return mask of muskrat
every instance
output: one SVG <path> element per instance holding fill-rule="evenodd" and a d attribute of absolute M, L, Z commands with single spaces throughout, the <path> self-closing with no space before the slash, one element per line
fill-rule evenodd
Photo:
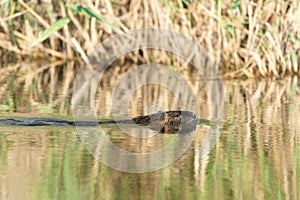
<path fill-rule="evenodd" d="M 197 121 L 197 116 L 193 113 L 189 111 L 182 111 L 179 110 L 175 111 L 159 112 L 154 114 L 143 116 L 139 116 L 132 119 L 133 123 L 144 126 L 153 125 L 169 125 L 169 126 L 173 125 L 188 124 L 188 123 Z M 126 123 L 131 122 L 131 120 L 127 120 L 123 121 L 120 121 L 120 123 Z"/>
<path fill-rule="evenodd" d="M 178 110 L 176 111 L 172 111 L 160 112 L 148 115 L 135 117 L 132 119 L 122 120 L 98 121 L 72 121 L 60 119 L 52 118 L 18 118 L 0 119 L 0 125 L 17 126 L 94 126 L 98 124 L 135 124 L 159 131 L 160 132 L 175 132 L 179 130 L 183 130 L 189 129 L 194 130 L 194 127 L 198 124 L 198 119 L 195 114 L 189 111 L 182 111 Z"/>
<path fill-rule="evenodd" d="M 182 111 L 178 110 L 176 111 L 158 112 L 158 113 L 142 116 L 140 116 L 136 117 L 131 120 L 119 120 L 113 121 L 113 123 L 124 124 L 134 124 L 132 123 L 142 126 L 146 126 L 151 129 L 157 131 L 161 133 L 188 133 L 193 132 L 196 128 L 197 123 L 198 125 L 198 120 L 197 116 L 193 113 L 189 111 Z"/>

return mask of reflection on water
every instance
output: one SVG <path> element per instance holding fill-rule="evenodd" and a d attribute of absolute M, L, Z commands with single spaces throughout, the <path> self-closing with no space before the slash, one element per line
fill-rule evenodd
<path fill-rule="evenodd" d="M 0 134 L 0 199 L 63 199 L 122 199 L 126 198 L 141 199 L 225 199 L 299 199 L 300 183 L 300 101 L 299 84 L 297 78 L 292 78 L 280 81 L 225 81 L 226 95 L 226 121 L 234 123 L 235 128 L 225 127 L 217 143 L 205 158 L 201 154 L 208 127 L 204 126 L 198 126 L 195 132 L 195 138 L 188 151 L 175 162 L 167 167 L 156 171 L 142 174 L 134 174 L 121 172 L 105 166 L 97 161 L 90 155 L 82 144 L 75 129 L 71 127 L 1 127 Z M 29 70 L 20 74 L 11 73 L 1 78 L 0 83 L 1 117 L 14 116 L 32 117 L 33 115 L 68 119 L 72 119 L 70 104 L 71 92 L 74 72 L 71 67 L 47 66 L 39 66 L 39 70 Z M 174 134 L 156 134 L 151 141 L 143 138 L 139 138 L 124 134 L 115 125 L 105 125 L 104 129 L 108 137 L 116 145 L 131 152 L 146 152 L 158 149 L 174 139 Z M 174 99 L 167 89 L 160 89 L 156 84 L 147 88 L 141 88 L 131 100 L 135 105 L 130 114 L 134 116 L 148 112 L 152 104 L 158 105 L 163 109 L 177 109 Z M 109 99 L 111 95 L 108 89 L 119 76 L 110 76 L 99 87 L 99 94 L 103 92 L 95 102 L 100 117 L 110 118 L 111 107 Z M 184 78 L 191 77 L 189 81 L 196 92 L 200 103 L 198 110 L 201 117 L 208 118 L 210 109 L 207 103 L 207 95 L 205 91 L 205 85 L 190 72 Z M 138 95 L 148 95 L 149 103 L 141 106 L 141 101 Z M 67 80 L 60 77 L 61 72 Z M 110 73 L 116 73 L 113 69 Z"/>

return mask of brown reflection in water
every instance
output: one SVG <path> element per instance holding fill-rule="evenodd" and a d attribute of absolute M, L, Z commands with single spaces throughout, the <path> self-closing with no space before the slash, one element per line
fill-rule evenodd
<path fill-rule="evenodd" d="M 0 70 L 0 101 L 1 103 L 0 108 L 2 112 L 37 113 L 58 113 L 65 114 L 70 113 L 71 108 L 70 105 L 70 99 L 72 92 L 72 86 L 75 76 L 76 69 L 74 61 L 66 64 L 63 62 L 56 62 L 49 64 L 25 63 L 19 63 Z"/>
<path fill-rule="evenodd" d="M 240 167 L 243 167 L 237 171 L 243 178 L 242 180 L 248 185 L 248 189 L 244 188 L 246 193 L 253 193 L 254 197 L 258 199 L 264 198 L 267 194 L 276 197 L 276 193 L 269 191 L 266 184 L 274 184 L 268 186 L 273 188 L 277 187 L 284 196 L 290 199 L 298 199 L 298 194 L 297 189 L 299 187 L 297 175 L 299 172 L 299 161 L 295 162 L 299 157 L 299 141 L 300 126 L 299 121 L 300 117 L 299 106 L 300 106 L 298 77 L 288 79 L 279 81 L 258 81 L 242 82 L 238 84 L 228 82 L 226 85 L 229 102 L 229 106 L 227 106 L 227 117 L 235 122 L 235 124 L 239 124 L 235 129 L 235 135 L 237 144 L 243 153 L 239 155 L 244 159 L 249 161 Z M 266 178 L 270 176 L 268 181 Z"/>
<path fill-rule="evenodd" d="M 0 110 L 7 112 L 32 113 L 51 113 L 72 114 L 71 102 L 73 85 L 78 67 L 73 61 L 65 64 L 58 62 L 50 64 L 24 63 L 19 63 L 1 70 L 3 76 L 0 76 Z M 194 111 L 190 105 L 195 105 L 197 102 L 191 102 L 192 98 L 184 94 L 177 94 L 183 104 L 179 105 L 174 93 L 167 88 L 156 84 L 148 84 L 137 89 L 129 99 L 129 112 L 132 117 L 153 113 L 159 110 L 175 110 L 179 108 Z M 129 68 L 127 65 L 121 68 L 119 66 L 108 68 L 102 77 L 101 81 L 97 84 L 96 95 L 94 102 L 96 113 L 100 118 L 106 118 L 111 117 L 112 107 L 112 93 L 114 88 L 122 76 Z M 197 97 L 198 104 L 202 104 L 207 103 L 207 97 L 205 85 L 195 70 L 189 70 L 185 69 L 182 75 L 193 92 Z M 201 116 L 208 116 L 208 109 L 200 107 Z M 182 69 L 178 68 L 174 70 L 181 74 Z M 163 80 L 165 77 L 162 75 L 159 79 Z M 177 88 L 183 87 L 178 84 Z M 135 68 L 138 66 L 133 66 L 131 68 Z M 124 85 L 125 91 L 127 86 Z"/>
<path fill-rule="evenodd" d="M 1 199 L 16 199 L 23 197 L 39 198 L 42 190 L 47 198 L 69 198 L 73 197 L 92 198 L 102 197 L 105 199 L 131 196 L 146 199 L 157 197 L 168 199 L 176 198 L 215 199 L 233 198 L 238 199 L 262 199 L 266 198 L 275 199 L 279 196 L 286 199 L 299 199 L 300 149 L 300 100 L 299 81 L 296 77 L 277 81 L 268 80 L 250 81 L 226 81 L 227 120 L 235 125 L 234 129 L 225 128 L 218 143 L 207 157 L 201 158 L 201 150 L 207 128 L 198 126 L 194 142 L 187 152 L 177 161 L 168 167 L 155 172 L 143 174 L 130 174 L 117 171 L 104 166 L 94 159 L 87 153 L 77 137 L 75 131 L 65 131 L 60 129 L 53 135 L 53 130 L 17 129 L 1 129 L 1 153 L 0 162 L 1 178 L 0 182 Z M 76 70 L 59 66 L 41 65 L 37 67 L 19 64 L 10 68 L 10 72 L 0 73 L 0 99 L 2 112 L 0 116 L 5 116 L 4 111 L 30 112 L 37 114 L 48 111 L 59 112 L 63 114 L 71 114 L 70 96 Z M 174 135 L 160 135 L 151 142 L 142 139 L 128 140 L 110 127 L 105 127 L 113 133 L 110 137 L 116 144 L 133 151 L 147 151 L 160 146 Z M 104 88 L 110 88 L 117 79 L 119 74 L 117 68 L 107 72 L 107 77 L 97 90 L 105 92 L 101 99 L 96 99 L 95 104 L 102 116 L 110 116 L 110 91 Z M 153 84 L 145 94 L 155 102 L 159 102 L 158 95 L 162 95 L 166 108 L 176 108 L 176 101 L 169 95 L 167 90 L 163 91 Z M 191 82 L 200 100 L 199 108 L 201 116 L 208 116 L 209 109 L 206 102 L 205 86 L 197 79 Z M 147 110 L 132 109 L 132 115 L 144 114 Z M 69 76 L 69 80 L 61 78 L 60 73 Z M 132 104 L 141 104 L 132 96 Z M 186 77 L 193 77 L 193 73 L 187 73 Z M 19 74 L 13 75 L 17 69 Z"/>

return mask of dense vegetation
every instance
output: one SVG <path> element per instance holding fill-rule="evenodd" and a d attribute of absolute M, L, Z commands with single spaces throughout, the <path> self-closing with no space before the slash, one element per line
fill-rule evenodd
<path fill-rule="evenodd" d="M 224 1 L 217 0 L 199 1 L 179 0 L 175 1 L 167 0 L 161 1 L 155 0 L 147 1 L 137 0 L 133 1 L 123 0 L 95 0 L 77 1 L 73 0 L 59 1 L 55 0 L 49 1 L 22 1 L 5 0 L 0 2 L 0 54 L 2 63 L 31 58 L 38 60 L 48 58 L 55 60 L 75 59 L 79 58 L 85 60 L 87 55 L 92 51 L 94 47 L 106 38 L 114 34 L 125 32 L 132 29 L 147 27 L 157 27 L 174 30 L 192 38 L 206 49 L 212 60 L 219 65 L 224 76 L 231 77 L 275 76 L 280 77 L 290 74 L 299 74 L 300 40 L 300 1 L 285 1 L 281 0 L 275 1 L 268 0 L 242 1 L 238 0 Z"/>

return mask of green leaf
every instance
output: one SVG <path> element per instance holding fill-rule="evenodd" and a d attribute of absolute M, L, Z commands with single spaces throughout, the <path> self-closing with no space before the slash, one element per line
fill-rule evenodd
<path fill-rule="evenodd" d="M 215 0 L 216 4 L 216 7 L 218 10 L 219 6 L 220 1 L 219 0 Z"/>
<path fill-rule="evenodd" d="M 186 5 L 185 6 L 189 7 L 191 3 L 190 0 L 182 0 L 182 3 Z"/>
<path fill-rule="evenodd" d="M 227 31 L 230 35 L 231 37 L 235 37 L 234 29 L 229 25 L 227 23 L 225 20 L 221 19 L 221 24 L 225 27 Z"/>
<path fill-rule="evenodd" d="M 69 23 L 70 21 L 70 20 L 67 16 L 66 18 L 62 18 L 58 20 L 58 21 L 53 24 L 40 35 L 37 39 L 37 41 L 36 41 L 31 45 L 33 46 L 40 42 L 41 42 L 45 40 L 51 36 L 59 30 L 63 28 L 63 26 Z"/>
<path fill-rule="evenodd" d="M 117 31 L 116 27 L 110 23 L 105 19 L 93 11 L 89 9 L 79 5 L 71 4 L 72 3 L 68 4 L 67 3 L 66 7 L 70 8 L 77 11 L 77 12 L 86 14 L 87 16 L 96 18 L 97 20 L 102 22 L 108 25 L 112 28 Z"/>
<path fill-rule="evenodd" d="M 237 0 L 231 5 L 233 6 L 231 6 L 233 11 L 236 11 L 240 5 L 241 4 L 241 0 Z"/>
<path fill-rule="evenodd" d="M 292 51 L 292 60 L 295 71 L 298 71 L 298 60 L 296 52 L 293 50 Z"/>
<path fill-rule="evenodd" d="M 294 44 L 298 41 L 297 40 L 294 35 L 295 34 L 293 34 L 289 32 L 288 31 L 288 35 L 291 40 Z"/>

